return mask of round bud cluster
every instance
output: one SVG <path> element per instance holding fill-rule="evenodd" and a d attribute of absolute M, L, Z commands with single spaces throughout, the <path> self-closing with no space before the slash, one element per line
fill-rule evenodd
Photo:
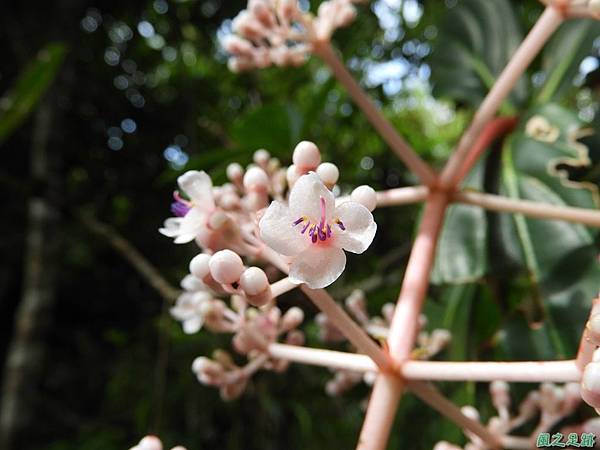
<path fill-rule="evenodd" d="M 371 187 L 367 185 L 361 185 L 353 190 L 351 194 L 351 200 L 355 202 L 359 203 L 366 207 L 369 211 L 373 211 L 377 205 L 377 196 L 375 190 Z"/>
<path fill-rule="evenodd" d="M 232 33 L 221 40 L 222 47 L 231 56 L 227 64 L 232 72 L 239 72 L 257 68 L 264 68 L 272 65 L 281 66 L 298 66 L 303 64 L 315 45 L 320 42 L 329 41 L 334 31 L 338 28 L 349 25 L 356 18 L 356 11 L 353 4 L 360 0 L 328 0 L 321 3 L 316 17 L 300 10 L 298 0 L 249 0 L 247 8 L 243 10 L 232 20 Z"/>
<path fill-rule="evenodd" d="M 247 300 L 251 305 L 259 307 L 267 304 L 273 299 L 268 279 L 264 271 L 257 267 L 250 267 L 243 272 L 239 280 L 239 284 L 241 289 L 245 294 Z"/>

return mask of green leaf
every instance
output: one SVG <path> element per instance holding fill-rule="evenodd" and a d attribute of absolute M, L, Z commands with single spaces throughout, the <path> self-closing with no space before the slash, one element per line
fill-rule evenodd
<path fill-rule="evenodd" d="M 581 61 L 592 52 L 594 40 L 600 35 L 600 22 L 591 19 L 570 21 L 564 22 L 546 46 L 542 54 L 542 69 L 547 77 L 545 82 L 536 96 L 538 102 L 542 103 L 558 99 L 573 86 L 573 80 L 578 71 Z"/>
<path fill-rule="evenodd" d="M 243 115 L 234 122 L 230 131 L 230 136 L 239 147 L 248 150 L 255 150 L 261 148 L 265 148 L 274 155 L 281 155 L 288 154 L 299 141 L 303 123 L 303 119 L 301 114 L 293 104 L 270 104 L 262 106 Z"/>
<path fill-rule="evenodd" d="M 487 226 L 485 210 L 479 207 L 461 204 L 453 204 L 448 208 L 444 224 L 437 247 L 434 267 L 431 278 L 433 284 L 447 283 L 454 284 L 472 282 L 481 278 L 487 272 Z M 463 184 L 463 188 L 479 190 L 483 190 L 483 180 L 484 172 L 480 163 L 469 175 Z"/>
<path fill-rule="evenodd" d="M 43 47 L 33 61 L 30 62 L 14 85 L 0 100 L 0 145 L 25 121 L 54 80 L 63 61 L 66 53 L 66 46 L 61 43 L 50 43 Z"/>
<path fill-rule="evenodd" d="M 600 268 L 597 261 L 594 240 L 596 232 L 582 225 L 560 221 L 532 219 L 516 213 L 510 222 L 505 222 L 504 239 L 519 242 L 520 252 L 512 252 L 526 270 L 532 290 L 529 302 L 523 301 L 519 308 L 525 313 L 530 329 L 550 340 L 551 349 L 538 347 L 537 356 L 571 357 L 576 351 L 580 334 L 592 301 L 600 288 Z M 586 147 L 574 140 L 574 134 L 581 125 L 576 115 L 556 105 L 548 104 L 528 112 L 515 133 L 505 144 L 502 161 L 502 191 L 511 198 L 529 200 L 551 205 L 572 206 L 593 209 L 597 208 L 597 187 L 570 181 L 560 165 L 585 166 L 589 164 Z M 538 121 L 542 119 L 547 121 L 548 133 L 532 136 L 526 131 L 527 123 L 533 119 Z M 506 327 L 505 333 L 515 333 L 514 328 Z"/>
<path fill-rule="evenodd" d="M 438 41 L 428 61 L 432 69 L 433 94 L 437 97 L 445 97 L 474 106 L 479 104 L 522 40 L 522 35 L 513 8 L 508 0 L 463 0 L 447 11 L 441 23 Z M 525 97 L 526 82 L 522 78 L 514 90 L 512 101 L 520 101 Z M 504 108 L 514 109 L 509 105 Z"/>

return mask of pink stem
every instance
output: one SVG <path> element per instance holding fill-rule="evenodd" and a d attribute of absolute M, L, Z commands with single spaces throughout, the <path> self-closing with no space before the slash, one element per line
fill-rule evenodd
<path fill-rule="evenodd" d="M 568 361 L 516 362 L 449 362 L 427 361 L 408 361 L 402 365 L 402 374 L 406 379 L 457 381 L 490 381 L 501 380 L 509 382 L 566 382 L 579 381 L 581 376 L 573 359 Z"/>
<path fill-rule="evenodd" d="M 286 277 L 273 283 L 270 287 L 272 295 L 275 298 L 298 287 L 298 285 L 290 281 L 288 277 Z"/>
<path fill-rule="evenodd" d="M 584 370 L 586 365 L 592 361 L 594 353 L 596 349 L 596 345 L 590 340 L 588 335 L 587 324 L 582 334 L 582 335 L 576 361 L 577 368 L 578 368 L 580 372 Z M 594 299 L 590 313 L 590 318 L 594 315 L 600 313 L 600 298 Z"/>
<path fill-rule="evenodd" d="M 447 196 L 442 192 L 435 191 L 430 194 L 417 237 L 413 246 L 392 322 L 388 339 L 390 354 L 396 364 L 400 365 L 408 359 L 413 348 L 418 326 L 418 319 L 425 297 L 437 242 L 447 204 Z M 359 442 L 358 449 L 381 450 L 385 448 L 403 387 L 403 381 L 388 374 L 381 374 L 376 380 L 369 403 Z"/>
<path fill-rule="evenodd" d="M 450 158 L 442 172 L 440 182 L 442 188 L 449 189 L 453 188 L 461 181 L 458 175 L 462 172 L 461 168 L 476 139 L 486 125 L 493 117 L 514 86 L 546 42 L 564 19 L 562 13 L 552 6 L 548 6 L 515 53 L 480 106 L 471 123 L 459 142 L 456 151 Z"/>
<path fill-rule="evenodd" d="M 435 173 L 397 132 L 394 128 L 378 109 L 373 102 L 365 93 L 336 54 L 329 41 L 319 41 L 313 45 L 313 53 L 320 57 L 330 68 L 336 78 L 346 89 L 371 123 L 388 145 L 407 166 L 413 172 L 420 178 L 423 183 L 429 186 L 434 185 L 437 179 Z"/>
<path fill-rule="evenodd" d="M 583 224 L 594 227 L 600 227 L 600 211 L 589 209 L 547 204 L 526 200 L 517 200 L 497 195 L 468 191 L 453 193 L 451 200 L 478 206 L 491 210 L 496 211 L 522 214 L 531 217 L 543 219 L 547 219 L 562 220 L 570 222 Z"/>
<path fill-rule="evenodd" d="M 511 382 L 551 382 L 562 383 L 579 381 L 580 375 L 574 360 L 564 361 L 518 362 L 452 362 L 430 361 L 411 361 L 404 362 L 401 368 L 401 376 L 406 380 L 471 381 L 486 382 L 500 380 Z M 366 372 L 373 372 L 378 370 L 377 365 L 366 355 L 280 344 L 269 344 L 269 351 L 273 357 L 301 363 L 333 368 Z"/>
<path fill-rule="evenodd" d="M 423 201 L 428 197 L 429 189 L 425 186 L 411 186 L 407 187 L 397 188 L 376 192 L 377 207 L 383 207 L 409 204 Z M 336 197 L 336 205 L 346 202 L 351 200 L 350 196 Z"/>

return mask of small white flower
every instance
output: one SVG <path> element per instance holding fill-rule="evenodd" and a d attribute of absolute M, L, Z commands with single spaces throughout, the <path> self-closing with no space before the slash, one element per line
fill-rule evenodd
<path fill-rule="evenodd" d="M 170 308 L 170 313 L 174 318 L 182 323 L 183 331 L 187 334 L 193 334 L 199 331 L 202 327 L 204 320 L 202 313 L 202 308 L 204 304 L 212 300 L 212 295 L 206 290 L 206 286 L 202 283 L 197 278 L 192 275 L 188 275 L 182 280 L 181 285 L 185 290 L 178 298 L 174 307 Z"/>
<path fill-rule="evenodd" d="M 215 206 L 212 182 L 208 174 L 203 171 L 189 171 L 177 178 L 180 189 L 189 197 L 189 201 L 180 197 L 176 191 L 175 196 L 176 201 L 172 204 L 171 208 L 174 214 L 178 216 L 167 219 L 164 223 L 164 227 L 159 229 L 160 233 L 168 237 L 173 237 L 175 243 L 186 243 L 195 239 L 204 230 L 209 215 L 215 210 Z"/>
<path fill-rule="evenodd" d="M 343 272 L 346 262 L 345 250 L 360 254 L 368 248 L 374 237 L 377 227 L 369 210 L 360 204 L 351 201 L 345 202 L 336 207 L 334 197 L 315 173 L 312 172 L 299 178 L 289 195 L 289 207 L 277 201 L 272 202 L 259 223 L 261 237 L 264 242 L 280 254 L 293 257 L 289 274 L 291 282 L 307 284 L 311 288 L 323 288 L 334 282 Z"/>

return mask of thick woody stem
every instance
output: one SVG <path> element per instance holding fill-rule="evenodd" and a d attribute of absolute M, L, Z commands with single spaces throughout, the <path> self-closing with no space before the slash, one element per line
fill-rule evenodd
<path fill-rule="evenodd" d="M 493 117 L 514 86 L 546 42 L 563 21 L 563 15 L 554 6 L 548 6 L 530 32 L 521 44 L 509 62 L 480 106 L 471 123 L 459 142 L 456 151 L 450 158 L 441 175 L 440 184 L 442 188 L 451 189 L 461 182 L 460 175 L 464 172 L 461 168 L 465 162 L 471 159 L 467 157 L 472 148 L 475 141 L 486 125 Z"/>
<path fill-rule="evenodd" d="M 313 53 L 320 57 L 330 68 L 336 78 L 346 89 L 371 123 L 388 145 L 407 166 L 413 172 L 419 177 L 424 184 L 431 186 L 436 183 L 436 174 L 415 152 L 410 146 L 397 132 L 362 89 L 338 57 L 329 41 L 320 41 L 313 44 Z"/>
<path fill-rule="evenodd" d="M 592 361 L 594 352 L 597 346 L 590 340 L 588 333 L 589 333 L 588 329 L 587 324 L 583 331 L 577 356 L 576 363 L 577 367 L 580 372 L 584 370 L 586 365 Z M 594 299 L 590 313 L 590 318 L 594 315 L 600 313 L 600 298 Z"/>
<path fill-rule="evenodd" d="M 418 324 L 418 319 L 426 293 L 437 242 L 447 204 L 447 196 L 444 192 L 433 191 L 429 197 L 417 237 L 410 256 L 391 326 L 388 342 L 391 357 L 398 366 L 407 360 L 414 345 Z M 375 383 L 369 403 L 358 446 L 358 450 L 383 450 L 386 445 L 403 387 L 403 380 L 381 373 Z"/>
<path fill-rule="evenodd" d="M 469 191 L 453 193 L 451 200 L 472 205 L 480 206 L 487 209 L 494 211 L 522 214 L 526 216 L 542 219 L 564 220 L 569 222 L 578 223 L 594 227 L 600 227 L 600 211 L 596 210 L 540 203 L 526 200 L 518 200 L 496 195 Z"/>

